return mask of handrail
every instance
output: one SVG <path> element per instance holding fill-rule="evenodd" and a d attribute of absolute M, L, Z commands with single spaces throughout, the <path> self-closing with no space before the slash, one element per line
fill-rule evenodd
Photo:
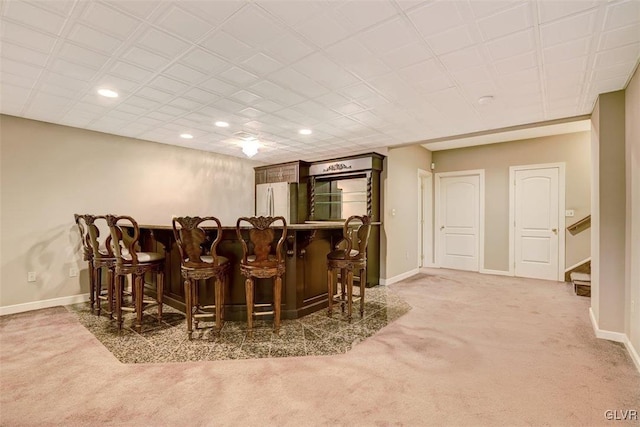
<path fill-rule="evenodd" d="M 573 235 L 575 235 L 585 230 L 591 226 L 591 215 L 589 215 L 572 224 L 565 228 Z"/>

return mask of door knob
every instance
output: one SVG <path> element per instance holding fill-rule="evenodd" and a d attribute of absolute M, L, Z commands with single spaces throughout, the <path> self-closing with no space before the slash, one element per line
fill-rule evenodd
<path fill-rule="evenodd" d="M 446 227 L 442 226 L 440 228 L 441 231 L 445 229 L 444 228 Z"/>
<path fill-rule="evenodd" d="M 557 233 L 558 230 L 555 228 L 553 228 L 552 231 L 554 234 L 558 234 Z"/>

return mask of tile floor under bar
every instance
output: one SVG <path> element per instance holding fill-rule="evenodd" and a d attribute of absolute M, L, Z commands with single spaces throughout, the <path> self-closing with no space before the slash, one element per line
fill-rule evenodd
<path fill-rule="evenodd" d="M 348 323 L 338 307 L 334 308 L 333 318 L 328 317 L 325 309 L 298 319 L 282 321 L 280 333 L 276 336 L 272 331 L 271 320 L 255 320 L 252 337 L 247 334 L 246 322 L 226 321 L 219 335 L 214 332 L 212 322 L 200 322 L 199 329 L 194 332 L 192 341 L 187 338 L 185 314 L 165 304 L 162 322 L 157 322 L 155 315 L 156 308 L 151 308 L 144 314 L 142 333 L 132 330 L 134 314 L 126 314 L 123 330 L 118 332 L 115 321 L 110 319 L 104 313 L 100 316 L 91 313 L 89 303 L 70 305 L 66 308 L 77 315 L 80 322 L 122 363 L 158 363 L 215 360 L 340 354 L 349 351 L 352 347 L 409 311 L 411 307 L 387 287 L 379 286 L 365 290 L 365 318 L 360 318 L 356 303 L 352 322 Z"/>

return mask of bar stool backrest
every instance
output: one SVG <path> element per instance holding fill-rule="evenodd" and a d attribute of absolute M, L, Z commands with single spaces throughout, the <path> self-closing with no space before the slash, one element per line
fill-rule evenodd
<path fill-rule="evenodd" d="M 182 266 L 194 268 L 203 267 L 211 267 L 211 265 L 218 265 L 217 247 L 222 237 L 222 227 L 218 218 L 212 216 L 204 217 L 173 217 L 172 222 L 173 232 L 181 257 Z M 207 232 L 210 228 L 216 231 L 216 237 L 212 242 Z M 212 262 L 207 262 L 202 259 L 202 256 L 208 256 L 212 257 Z"/>

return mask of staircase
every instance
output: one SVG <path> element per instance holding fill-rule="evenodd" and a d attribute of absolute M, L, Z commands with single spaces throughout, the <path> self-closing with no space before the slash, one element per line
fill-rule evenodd
<path fill-rule="evenodd" d="M 579 296 L 590 297 L 591 293 L 590 289 L 591 285 L 591 257 L 572 267 L 565 272 L 565 281 L 570 281 L 574 286 L 574 292 Z M 573 236 L 589 228 L 591 224 L 591 216 L 589 215 L 566 228 Z"/>

